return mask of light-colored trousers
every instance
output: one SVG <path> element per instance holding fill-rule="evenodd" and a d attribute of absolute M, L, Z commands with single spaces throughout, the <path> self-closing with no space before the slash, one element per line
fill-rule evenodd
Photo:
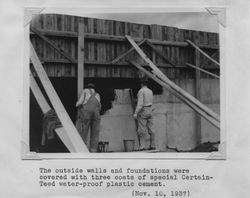
<path fill-rule="evenodd" d="M 138 114 L 137 120 L 138 122 L 138 132 L 140 140 L 140 147 L 141 149 L 145 149 L 146 145 L 145 146 L 146 136 L 148 132 L 150 136 L 150 146 L 151 148 L 155 148 L 155 132 L 153 128 L 153 111 L 152 106 L 148 107 L 143 107 L 141 111 Z"/>

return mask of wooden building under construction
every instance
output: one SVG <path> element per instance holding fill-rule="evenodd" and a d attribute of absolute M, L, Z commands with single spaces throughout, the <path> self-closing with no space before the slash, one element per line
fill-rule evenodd
<path fill-rule="evenodd" d="M 181 29 L 153 24 L 149 25 L 109 20 L 54 14 L 42 14 L 33 18 L 30 25 L 30 39 L 35 51 L 64 107 L 72 122 L 75 123 L 77 111 L 75 105 L 84 84 L 91 82 L 95 84 L 101 96 L 102 110 L 100 141 L 109 142 L 109 152 L 124 152 L 124 140 L 135 140 L 138 147 L 136 126 L 133 116 L 133 110 L 130 91 L 131 89 L 134 97 L 139 89 L 139 78 L 145 75 L 140 66 L 150 72 L 153 71 L 154 75 L 150 76 L 149 87 L 154 91 L 154 121 L 156 133 L 157 150 L 168 151 L 169 147 L 177 148 L 181 150 L 189 150 L 204 142 L 216 142 L 220 140 L 219 117 L 220 106 L 219 53 L 219 34 L 213 33 Z M 30 91 L 30 150 L 40 152 L 39 147 L 41 142 L 43 113 L 32 91 Z M 31 74 L 37 83 L 49 105 L 53 108 L 48 94 L 40 81 L 39 76 L 33 67 L 35 61 L 31 61 Z M 53 145 L 53 152 L 63 152 L 68 151 L 62 142 Z M 165 83 L 163 74 L 167 77 L 167 82 Z"/>

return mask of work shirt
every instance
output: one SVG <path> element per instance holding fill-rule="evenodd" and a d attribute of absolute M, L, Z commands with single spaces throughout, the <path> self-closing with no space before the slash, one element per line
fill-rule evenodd
<path fill-rule="evenodd" d="M 91 88 L 92 89 L 83 89 L 83 90 L 79 99 L 76 104 L 76 106 L 78 106 L 82 104 L 82 105 L 86 104 L 89 99 L 94 92 L 95 94 L 95 90 Z M 95 96 L 95 97 L 98 101 L 100 104 L 100 96 L 97 92 Z"/>
<path fill-rule="evenodd" d="M 137 95 L 138 100 L 137 105 L 135 112 L 135 114 L 139 114 L 138 113 L 143 107 L 150 106 L 153 104 L 153 93 L 148 87 L 144 86 L 139 90 L 139 91 Z"/>

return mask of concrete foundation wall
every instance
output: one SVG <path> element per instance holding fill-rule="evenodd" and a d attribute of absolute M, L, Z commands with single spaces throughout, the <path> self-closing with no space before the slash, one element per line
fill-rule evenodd
<path fill-rule="evenodd" d="M 164 89 L 163 94 L 154 96 L 154 126 L 156 133 L 156 140 L 157 150 L 166 151 L 166 146 L 175 147 L 182 150 L 188 150 L 193 148 L 196 146 L 195 121 L 195 112 L 172 95 L 166 90 Z M 138 140 L 134 118 L 128 89 L 121 90 L 116 90 L 117 97 L 113 104 L 113 108 L 109 110 L 106 114 L 102 116 L 100 140 L 109 142 L 109 151 L 124 151 L 123 140 L 129 139 L 133 139 L 136 141 L 135 148 L 138 148 Z M 201 94 L 202 102 L 219 114 L 219 81 L 214 79 L 202 79 L 202 89 Z M 202 125 L 201 129 L 202 137 L 202 142 L 212 141 L 216 141 L 220 140 L 220 133 L 215 127 L 202 118 Z M 175 82 L 190 93 L 193 94 L 194 90 L 194 85 L 193 80 L 188 79 Z"/>

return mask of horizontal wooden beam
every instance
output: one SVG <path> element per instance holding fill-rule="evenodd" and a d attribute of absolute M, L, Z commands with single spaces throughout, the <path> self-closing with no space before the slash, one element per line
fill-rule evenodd
<path fill-rule="evenodd" d="M 129 62 L 145 74 L 150 78 L 152 79 L 159 84 L 165 88 L 171 93 L 174 95 L 186 104 L 196 112 L 212 124 L 217 128 L 220 129 L 220 123 L 212 117 L 211 116 L 206 114 L 207 113 L 203 111 L 198 107 L 190 101 L 185 97 L 179 93 L 175 90 L 170 87 L 169 85 L 158 78 L 150 72 L 145 69 L 139 64 L 134 61 L 129 61 Z"/>
<path fill-rule="evenodd" d="M 130 43 L 135 49 L 141 57 L 148 65 L 152 69 L 154 74 L 160 78 L 160 79 L 166 83 L 173 89 L 185 97 L 191 102 L 193 103 L 205 112 L 210 116 L 214 118 L 215 120 L 220 121 L 220 119 L 219 115 L 203 104 L 198 100 L 190 94 L 178 86 L 174 83 L 164 74 L 162 72 L 146 55 L 138 46 L 130 36 L 126 36 L 126 37 Z"/>
<path fill-rule="evenodd" d="M 95 65 L 112 66 L 130 66 L 130 64 L 126 62 L 121 62 L 113 64 L 110 62 L 105 62 L 95 61 L 85 60 L 85 65 Z M 70 62 L 66 59 L 55 59 L 47 58 L 44 58 L 40 59 L 42 63 L 61 64 L 59 63 L 66 64 L 72 64 L 71 62 Z M 173 68 L 174 67 L 169 64 L 161 63 L 160 62 L 159 67 Z M 186 68 L 186 66 L 182 65 L 178 65 L 175 67 L 180 68 Z M 73 64 L 74 64 L 78 64 L 77 63 L 76 59 Z M 213 68 L 218 70 L 218 67 L 215 68 Z M 144 65 L 142 66 L 146 66 L 148 65 Z"/>
<path fill-rule="evenodd" d="M 220 79 L 220 76 L 217 75 L 207 71 L 194 65 L 187 63 L 185 64 L 190 67 L 191 67 L 200 71 L 214 77 Z"/>
<path fill-rule="evenodd" d="M 118 36 L 102 34 L 85 33 L 85 39 L 94 40 L 106 41 L 121 42 L 126 42 L 126 40 L 125 36 Z M 76 39 L 78 38 L 77 35 L 78 35 L 77 32 L 62 31 L 48 30 L 40 29 L 36 29 L 44 35 L 46 36 L 61 37 L 65 38 L 64 37 Z M 167 46 L 182 47 L 190 47 L 188 43 L 187 42 L 175 41 L 158 40 L 154 39 L 148 39 L 152 44 L 159 45 Z M 199 48 L 210 49 L 219 49 L 219 45 L 207 45 L 201 44 L 197 46 L 201 47 Z M 143 38 L 136 37 L 132 39 L 136 40 L 134 41 L 136 42 L 140 42 Z"/>
<path fill-rule="evenodd" d="M 109 66 L 130 66 L 130 64 L 126 62 L 121 62 L 114 64 L 109 63 L 111 62 L 105 62 L 95 61 L 85 60 L 85 65 L 94 65 Z M 69 62 L 67 59 L 57 59 L 47 58 L 43 58 L 39 60 L 42 62 L 40 63 L 44 64 L 48 63 L 52 64 L 77 64 L 76 58 L 74 62 L 74 63 Z M 161 68 L 173 68 L 173 66 L 169 64 L 162 63 L 158 63 L 157 66 Z M 208 70 L 219 70 L 221 69 L 216 66 L 217 67 L 212 66 L 205 68 Z M 178 69 L 178 68 L 187 69 L 186 65 L 177 65 L 174 67 Z M 141 66 L 149 66 L 145 64 L 144 64 Z"/>
<path fill-rule="evenodd" d="M 66 131 L 69 138 L 75 147 L 77 152 L 89 152 L 88 149 L 82 139 L 71 120 L 62 103 L 47 75 L 35 51 L 31 42 L 30 43 L 30 58 L 32 62 L 36 72 L 44 88 L 46 93 L 49 98 L 58 117 Z"/>

